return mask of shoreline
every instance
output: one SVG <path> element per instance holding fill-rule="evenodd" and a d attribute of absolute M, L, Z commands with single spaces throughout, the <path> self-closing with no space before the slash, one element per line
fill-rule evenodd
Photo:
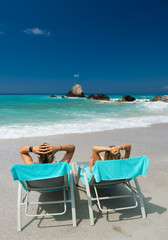
<path fill-rule="evenodd" d="M 0 150 L 4 152 L 4 148 L 7 149 L 11 147 L 17 156 L 17 163 L 22 165 L 22 161 L 19 152 L 19 148 L 22 146 L 35 146 L 40 144 L 46 142 L 53 145 L 74 144 L 76 147 L 75 153 L 73 159 L 72 157 L 72 162 L 77 161 L 88 161 L 92 153 L 92 148 L 94 145 L 101 146 L 119 145 L 123 144 L 128 143 L 132 145 L 131 157 L 143 155 L 146 155 L 150 157 L 155 160 L 160 157 L 160 155 L 164 156 L 164 162 L 166 161 L 168 153 L 167 149 L 168 137 L 168 124 L 162 123 L 160 124 L 155 124 L 149 127 L 128 128 L 122 129 L 108 130 L 97 132 L 65 134 L 48 136 L 40 137 L 29 137 L 14 139 L 0 139 Z M 86 149 L 80 154 L 82 146 Z M 14 151 L 14 145 L 16 147 Z M 163 150 L 157 150 L 163 148 Z M 60 157 L 58 152 L 58 158 Z"/>
<path fill-rule="evenodd" d="M 27 139 L 31 139 L 34 138 L 32 139 L 46 138 L 50 138 L 62 136 L 70 136 L 77 135 L 75 136 L 81 135 L 94 134 L 110 132 L 121 131 L 135 129 L 145 129 L 157 127 L 162 126 L 168 128 L 168 123 L 155 123 L 153 124 L 152 124 L 148 126 L 136 127 L 120 128 L 105 130 L 96 131 L 92 132 L 73 133 L 67 133 L 51 135 L 37 136 L 28 137 L 12 138 L 4 139 L 0 139 L 0 143 L 2 141 L 12 141 L 12 140 L 14 141 Z"/>

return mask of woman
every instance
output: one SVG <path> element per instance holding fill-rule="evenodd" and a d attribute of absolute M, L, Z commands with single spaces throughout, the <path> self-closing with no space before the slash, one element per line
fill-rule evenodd
<path fill-rule="evenodd" d="M 24 146 L 20 148 L 20 154 L 25 164 L 38 164 L 33 161 L 31 155 L 30 157 L 29 152 L 31 152 L 37 155 L 39 163 L 55 163 L 58 161 L 54 160 L 54 154 L 55 154 L 59 151 L 66 151 L 65 155 L 63 157 L 59 162 L 67 161 L 69 163 L 71 160 L 75 150 L 75 146 L 73 145 L 67 145 L 55 146 L 45 143 L 37 146 L 33 146 L 27 147 L 29 146 Z"/>
<path fill-rule="evenodd" d="M 92 172 L 93 165 L 94 165 L 97 160 L 111 160 L 122 159 L 129 158 L 131 150 L 131 145 L 129 144 L 122 144 L 124 145 L 114 146 L 107 147 L 99 146 L 94 146 L 93 149 L 93 156 L 90 157 L 90 171 Z M 99 155 L 100 152 L 105 152 L 105 154 L 103 155 Z M 120 151 L 123 150 L 124 150 L 122 157 Z"/>

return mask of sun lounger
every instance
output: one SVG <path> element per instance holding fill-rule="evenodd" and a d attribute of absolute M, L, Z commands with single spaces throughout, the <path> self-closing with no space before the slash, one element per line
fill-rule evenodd
<path fill-rule="evenodd" d="M 76 226 L 76 211 L 75 207 L 74 188 L 74 183 L 71 169 L 70 165 L 66 162 L 62 162 L 60 163 L 43 164 L 21 165 L 15 165 L 11 167 L 11 170 L 14 180 L 19 180 L 18 190 L 17 211 L 17 231 L 21 231 L 22 227 L 21 226 L 21 206 L 25 205 L 25 214 L 30 217 L 56 215 L 63 215 L 66 211 L 66 207 L 67 203 L 71 203 L 73 226 Z M 64 199 L 57 201 L 49 201 L 43 202 L 39 201 L 35 202 L 29 202 L 29 196 L 33 191 L 44 192 L 63 191 Z M 64 206 L 63 212 L 57 212 L 41 214 L 29 214 L 28 207 L 32 205 L 36 205 L 40 206 L 42 204 L 58 204 L 62 203 Z M 26 192 L 25 196 L 22 198 L 22 186 Z M 66 191 L 70 192 L 69 193 L 69 199 L 66 199 Z"/>
<path fill-rule="evenodd" d="M 94 219 L 93 212 L 92 201 L 97 201 L 98 207 L 102 212 L 108 212 L 127 209 L 136 208 L 138 204 L 137 198 L 138 196 L 141 209 L 142 217 L 146 219 L 146 214 L 143 200 L 143 196 L 140 189 L 137 178 L 140 175 L 146 176 L 149 165 L 149 159 L 145 156 L 139 156 L 141 157 L 130 158 L 128 159 L 114 160 L 96 161 L 91 174 L 90 170 L 90 166 L 80 165 L 82 163 L 74 163 L 72 167 L 73 167 L 73 171 L 75 179 L 75 183 L 78 184 L 80 177 L 86 188 L 86 192 L 88 200 L 88 204 L 90 220 L 90 225 L 94 225 Z M 133 198 L 134 202 L 133 206 L 123 207 L 117 208 L 103 209 L 100 203 L 101 200 L 125 198 L 129 198 L 129 197 Z M 101 190 L 113 187 L 113 186 L 117 184 L 124 184 L 129 190 L 129 194 L 116 196 L 112 196 L 100 197 L 97 189 L 101 187 Z M 93 188 L 96 197 L 91 196 L 91 188 Z M 135 186 L 134 188 L 131 184 L 131 180 L 134 180 Z M 88 162 L 85 164 L 88 165 Z"/>

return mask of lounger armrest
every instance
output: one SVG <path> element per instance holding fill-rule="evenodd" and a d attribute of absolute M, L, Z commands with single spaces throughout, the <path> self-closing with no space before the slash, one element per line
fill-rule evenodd
<path fill-rule="evenodd" d="M 89 181 L 88 180 L 86 171 L 84 167 L 83 166 L 79 166 L 78 171 L 78 175 L 80 179 L 80 171 L 81 169 L 84 177 L 85 185 L 89 187 Z"/>
<path fill-rule="evenodd" d="M 75 184 L 78 185 L 80 177 L 80 173 L 81 169 L 84 177 L 84 180 L 86 185 L 90 185 L 89 184 L 85 168 L 82 166 L 78 166 L 78 163 L 76 162 L 72 164 L 72 168 L 74 179 Z"/>

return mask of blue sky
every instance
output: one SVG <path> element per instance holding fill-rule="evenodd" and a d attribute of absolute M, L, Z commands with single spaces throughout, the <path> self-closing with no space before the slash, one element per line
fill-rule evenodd
<path fill-rule="evenodd" d="M 66 93 L 73 85 L 74 81 L 81 84 L 85 93 L 97 92 L 106 93 L 168 93 L 168 1 L 120 0 L 115 1 L 109 0 L 50 0 L 46 1 L 30 0 L 25 1 L 1 0 L 0 3 L 0 93 Z"/>

